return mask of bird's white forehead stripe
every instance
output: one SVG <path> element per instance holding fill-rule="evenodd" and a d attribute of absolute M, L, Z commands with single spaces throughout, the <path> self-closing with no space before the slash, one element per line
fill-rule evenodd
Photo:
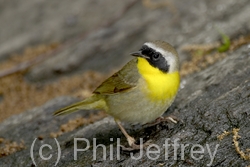
<path fill-rule="evenodd" d="M 166 59 L 167 57 L 167 56 L 172 54 L 172 53 L 162 49 L 162 48 L 157 47 L 155 44 L 148 42 L 144 44 L 151 48 L 155 50 L 155 51 L 161 53 Z"/>

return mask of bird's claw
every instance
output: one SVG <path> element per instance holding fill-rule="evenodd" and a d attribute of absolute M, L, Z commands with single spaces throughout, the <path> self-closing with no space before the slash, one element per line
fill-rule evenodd
<path fill-rule="evenodd" d="M 140 145 L 133 143 L 129 146 L 131 147 L 126 147 L 122 145 L 120 145 L 123 151 L 134 151 L 141 150 L 148 147 L 151 143 L 151 140 L 148 140 L 148 141 L 142 144 L 138 144 Z"/>
<path fill-rule="evenodd" d="M 174 116 L 164 117 L 160 116 L 162 117 L 158 117 L 154 122 L 146 124 L 146 125 L 150 126 L 148 127 L 154 126 L 162 122 L 171 122 L 176 124 L 177 122 L 178 124 L 179 119 L 178 118 Z"/>

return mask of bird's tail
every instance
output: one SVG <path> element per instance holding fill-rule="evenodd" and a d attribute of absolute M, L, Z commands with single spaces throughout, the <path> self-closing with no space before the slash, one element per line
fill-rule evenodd
<path fill-rule="evenodd" d="M 107 106 L 105 100 L 96 96 L 97 95 L 94 95 L 84 100 L 71 105 L 64 108 L 60 109 L 54 113 L 55 116 L 67 114 L 80 110 L 85 110 L 98 109 L 102 109 L 106 110 L 107 108 Z"/>

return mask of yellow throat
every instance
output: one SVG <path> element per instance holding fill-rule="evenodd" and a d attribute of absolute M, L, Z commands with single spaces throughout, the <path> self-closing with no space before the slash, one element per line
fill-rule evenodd
<path fill-rule="evenodd" d="M 139 72 L 145 80 L 147 84 L 143 91 L 145 91 L 149 98 L 153 101 L 161 101 L 163 102 L 167 100 L 172 100 L 175 96 L 178 90 L 180 82 L 180 78 L 179 73 L 178 71 L 170 73 L 165 73 L 156 68 L 149 64 L 149 63 L 146 59 L 142 58 L 138 58 L 138 62 L 137 67 L 139 71 Z"/>

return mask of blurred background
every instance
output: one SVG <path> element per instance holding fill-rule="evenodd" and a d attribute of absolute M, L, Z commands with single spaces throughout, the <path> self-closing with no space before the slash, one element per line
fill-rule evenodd
<path fill-rule="evenodd" d="M 62 96 L 72 96 L 83 98 L 90 95 L 93 90 L 106 78 L 121 67 L 132 58 L 129 53 L 138 50 L 144 42 L 154 40 L 163 40 L 172 44 L 177 50 L 180 56 L 182 83 L 189 74 L 197 72 L 222 59 L 239 47 L 250 42 L 250 4 L 248 0 L 237 1 L 233 0 L 130 0 L 123 1 L 109 0 L 76 0 L 72 1 L 62 0 L 10 0 L 0 0 L 0 118 L 0 122 L 9 117 L 42 105 L 51 99 Z"/>

